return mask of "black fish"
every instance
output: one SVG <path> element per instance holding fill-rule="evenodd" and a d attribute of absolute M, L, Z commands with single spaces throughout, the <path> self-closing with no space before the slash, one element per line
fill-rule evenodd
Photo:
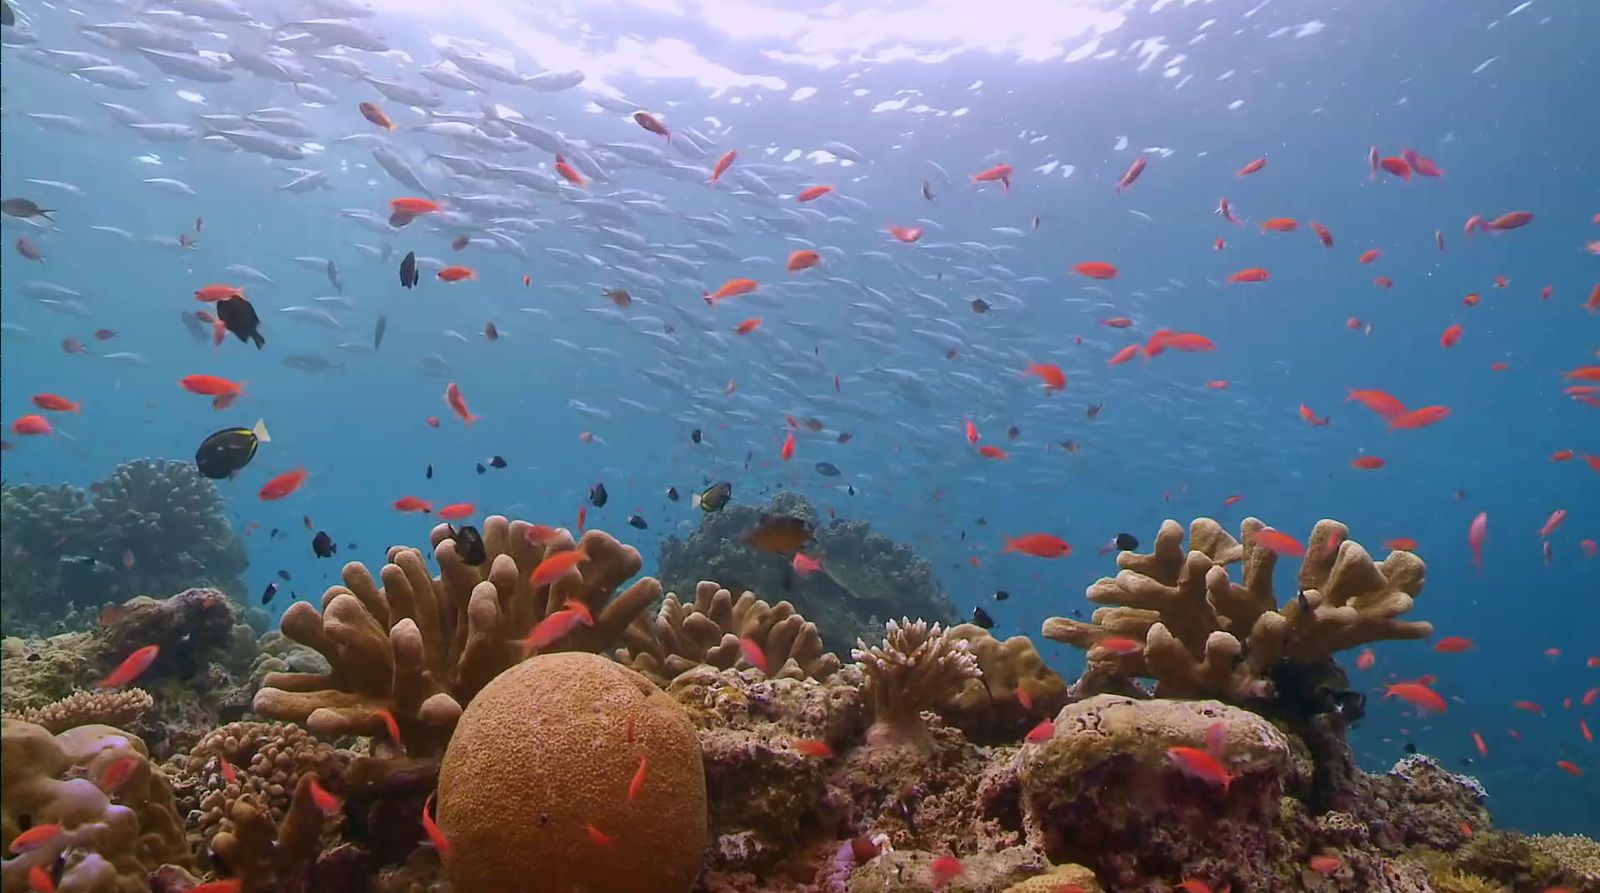
<path fill-rule="evenodd" d="M 269 534 L 269 540 L 274 539 L 278 536 L 280 532 L 280 528 L 272 528 Z"/>
<path fill-rule="evenodd" d="M 202 476 L 213 479 L 224 479 L 247 466 L 253 458 L 260 442 L 271 442 L 263 420 L 259 420 L 253 428 L 228 428 L 214 433 L 206 438 L 197 450 L 195 463 Z"/>
<path fill-rule="evenodd" d="M 1118 533 L 1115 538 L 1114 543 L 1117 549 L 1123 551 L 1131 551 L 1139 548 L 1139 542 L 1137 538 L 1130 534 L 1126 533 Z"/>
<path fill-rule="evenodd" d="M 431 463 L 426 466 L 425 478 L 431 480 L 434 475 L 434 471 L 433 467 Z"/>
<path fill-rule="evenodd" d="M 387 319 L 386 315 L 380 315 L 375 325 L 374 338 L 373 342 L 375 351 L 380 349 L 387 327 Z"/>
<path fill-rule="evenodd" d="M 853 437 L 853 434 L 849 432 L 840 432 L 836 438 L 836 442 L 840 444 L 846 444 L 850 442 Z"/>
<path fill-rule="evenodd" d="M 420 273 L 417 267 L 415 252 L 408 252 L 402 260 L 399 270 L 400 281 L 402 286 L 409 289 L 416 286 L 420 281 Z"/>
<path fill-rule="evenodd" d="M 589 502 L 597 508 L 603 508 L 609 499 L 609 495 L 603 483 L 597 483 L 591 487 L 589 494 Z"/>
<path fill-rule="evenodd" d="M 1104 404 L 1097 403 L 1089 406 L 1086 410 L 1086 416 L 1091 421 L 1095 420 L 1103 408 Z"/>
<path fill-rule="evenodd" d="M 675 487 L 669 486 L 666 492 L 666 496 L 673 502 L 679 501 L 679 494 Z"/>
<path fill-rule="evenodd" d="M 326 266 L 326 275 L 330 282 L 335 288 L 338 294 L 342 294 L 342 282 L 340 279 L 338 270 L 333 260 L 329 259 Z"/>
<path fill-rule="evenodd" d="M 852 496 L 856 495 L 856 491 L 854 490 L 853 485 L 847 485 L 847 489 L 848 495 Z"/>
<path fill-rule="evenodd" d="M 824 476 L 831 477 L 839 476 L 841 472 L 839 468 L 831 463 L 823 461 L 824 462 L 817 462 L 814 467 L 818 473 Z"/>
<path fill-rule="evenodd" d="M 277 571 L 277 576 L 286 582 L 291 580 L 290 574 L 285 570 L 281 569 Z"/>
<path fill-rule="evenodd" d="M 495 455 L 490 458 L 488 463 L 490 467 L 498 469 L 503 469 L 507 467 L 507 462 L 500 455 Z"/>
<path fill-rule="evenodd" d="M 271 602 L 278 592 L 278 585 L 274 582 L 267 585 L 261 597 L 260 604 L 265 605 Z"/>
<path fill-rule="evenodd" d="M 649 528 L 646 520 L 636 514 L 628 516 L 627 522 L 634 528 L 643 530 Z"/>
<path fill-rule="evenodd" d="M 753 548 L 763 551 L 778 553 L 792 553 L 798 551 L 814 538 L 815 524 L 803 518 L 775 513 L 763 514 L 755 528 L 744 536 L 744 542 Z"/>
<path fill-rule="evenodd" d="M 702 441 L 702 430 L 698 428 L 692 430 L 690 437 L 691 441 L 696 444 L 700 444 Z"/>
<path fill-rule="evenodd" d="M 985 314 L 990 310 L 992 305 L 980 298 L 975 298 L 970 303 L 971 309 L 978 314 Z"/>
<path fill-rule="evenodd" d="M 312 547 L 316 556 L 323 559 L 331 557 L 337 552 L 337 545 L 328 533 L 320 531 L 313 537 Z"/>
<path fill-rule="evenodd" d="M 975 521 L 975 525 L 982 527 L 986 527 L 989 523 L 985 517 L 979 516 Z"/>
<path fill-rule="evenodd" d="M 980 606 L 973 608 L 971 623 L 985 630 L 992 629 L 994 625 L 994 621 L 990 615 Z"/>
<path fill-rule="evenodd" d="M 996 590 L 993 596 L 996 601 L 1004 601 L 1009 599 L 1010 595 L 1008 591 L 1004 590 Z"/>
<path fill-rule="evenodd" d="M 1013 425 L 1008 428 L 1007 433 L 1009 440 L 1015 440 L 1021 435 L 1022 431 L 1020 427 L 1015 425 Z"/>
<path fill-rule="evenodd" d="M 474 526 L 464 525 L 454 529 L 454 537 L 458 556 L 467 564 L 474 567 L 482 565 L 487 559 L 486 547 L 479 532 Z"/>
<path fill-rule="evenodd" d="M 15 14 L 8 2 L 4 2 L 0 0 L 0 25 L 8 26 L 14 26 L 16 22 Z"/>
<path fill-rule="evenodd" d="M 1413 742 L 1407 741 L 1404 746 L 1404 752 L 1410 755 L 1414 755 L 1418 753 L 1418 748 Z"/>
<path fill-rule="evenodd" d="M 264 346 L 264 338 L 259 332 L 260 320 L 253 306 L 243 296 L 236 296 L 216 303 L 216 315 L 223 323 L 226 329 L 233 334 L 242 342 L 253 342 L 259 350 Z"/>
<path fill-rule="evenodd" d="M 486 466 L 480 462 L 476 464 L 476 474 L 482 475 L 486 473 Z"/>
<path fill-rule="evenodd" d="M 706 513 L 713 513 L 722 509 L 730 501 L 733 491 L 733 486 L 730 482 L 724 481 L 712 485 L 694 497 L 694 505 Z"/>

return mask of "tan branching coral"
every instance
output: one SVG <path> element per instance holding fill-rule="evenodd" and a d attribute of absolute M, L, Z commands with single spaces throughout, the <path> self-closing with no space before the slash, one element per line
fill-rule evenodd
<path fill-rule="evenodd" d="M 840 669 L 839 657 L 826 651 L 815 624 L 805 620 L 787 600 L 772 606 L 747 590 L 735 599 L 729 590 L 712 581 L 698 582 L 693 603 L 682 604 L 674 593 L 668 593 L 654 620 L 647 615 L 636 617 L 624 635 L 625 647 L 615 653 L 619 661 L 663 685 L 689 669 L 706 664 L 722 670 L 747 663 L 742 653 L 740 638 L 749 638 L 760 646 L 772 676 L 825 679 Z"/>
<path fill-rule="evenodd" d="M 212 838 L 210 848 L 213 861 L 219 862 L 229 875 L 241 878 L 243 893 L 262 893 L 277 884 L 298 878 L 317 856 L 325 818 L 313 801 L 310 785 L 316 776 L 308 774 L 301 777 L 294 790 L 288 807 L 281 821 L 274 820 L 269 810 L 247 793 L 232 802 L 227 817 L 230 830 L 219 832 Z"/>
<path fill-rule="evenodd" d="M 907 743 L 923 747 L 932 745 L 920 713 L 954 697 L 968 680 L 981 677 L 978 661 L 966 640 L 950 637 L 940 625 L 902 619 L 899 623 L 888 621 L 883 644 L 871 646 L 860 640 L 851 654 L 864 673 L 863 694 L 874 716 L 868 739 L 875 743 Z"/>
<path fill-rule="evenodd" d="M 1088 650 L 1087 666 L 1079 687 L 1086 693 L 1124 689 L 1129 678 L 1155 678 L 1160 697 L 1214 697 L 1233 700 L 1271 696 L 1270 670 L 1280 661 L 1313 664 L 1342 650 L 1377 641 L 1425 638 L 1433 632 L 1431 623 L 1400 620 L 1422 588 L 1426 566 L 1411 552 L 1394 551 L 1379 565 L 1360 545 L 1347 539 L 1348 529 L 1337 521 L 1321 520 L 1312 531 L 1297 577 L 1297 595 L 1279 607 L 1272 578 L 1278 555 L 1255 542 L 1265 524 L 1247 517 L 1237 541 L 1210 518 L 1199 518 L 1190 527 L 1190 551 L 1183 550 L 1183 529 L 1173 520 L 1164 521 L 1151 554 L 1121 553 L 1117 577 L 1099 579 L 1087 589 L 1087 598 L 1100 605 L 1089 624 L 1057 616 L 1044 622 L 1043 636 Z M 1100 643 L 1115 636 L 1141 644 L 1139 649 L 1109 648 Z M 1226 568 L 1235 561 L 1242 565 L 1241 582 L 1233 582 Z"/>
<path fill-rule="evenodd" d="M 231 722 L 206 734 L 187 754 L 176 756 L 165 766 L 178 794 L 179 813 L 188 817 L 189 826 L 198 828 L 200 840 L 207 843 L 220 831 L 232 831 L 231 816 L 236 800 L 249 795 L 254 807 L 274 823 L 283 819 L 301 777 L 313 774 L 325 779 L 336 777 L 348 762 L 350 754 L 340 752 L 293 723 Z M 236 782 L 227 783 L 220 763 L 225 759 L 233 769 Z"/>
<path fill-rule="evenodd" d="M 981 670 L 981 676 L 967 679 L 953 698 L 936 707 L 941 715 L 972 738 L 985 739 L 1015 738 L 1045 716 L 1052 714 L 1066 702 L 1067 683 L 1043 661 L 1031 640 L 1022 635 L 1000 641 L 978 625 L 960 624 L 947 629 L 946 638 L 966 641 Z"/>
<path fill-rule="evenodd" d="M 613 593 L 643 567 L 638 551 L 592 529 L 576 544 L 564 530 L 544 546 L 529 542 L 530 523 L 493 516 L 485 519 L 481 536 L 487 555 L 480 566 L 469 565 L 460 554 L 451 527 L 439 524 L 431 535 L 440 576 L 431 578 L 421 551 L 405 547 L 392 547 L 380 572 L 381 588 L 364 565 L 353 562 L 343 567 L 343 584 L 325 592 L 321 611 L 299 602 L 284 613 L 280 626 L 285 636 L 316 650 L 329 660 L 331 673 L 272 673 L 254 700 L 257 714 L 302 723 L 319 735 L 385 735 L 381 709 L 393 712 L 407 753 L 416 757 L 440 755 L 466 704 L 491 679 L 526 656 L 521 643 L 542 619 L 576 601 L 590 608 L 595 625 L 579 627 L 545 651 L 602 650 L 618 644 L 626 628 L 662 594 L 657 580 L 644 576 L 614 598 Z M 590 559 L 550 586 L 534 587 L 528 579 L 544 558 L 576 547 L 583 548 Z"/>
<path fill-rule="evenodd" d="M 154 703 L 152 696 L 141 688 L 109 691 L 78 691 L 64 698 L 39 707 L 6 714 L 6 718 L 12 718 L 42 726 L 54 735 L 81 725 L 94 725 L 125 726 L 138 720 Z"/>

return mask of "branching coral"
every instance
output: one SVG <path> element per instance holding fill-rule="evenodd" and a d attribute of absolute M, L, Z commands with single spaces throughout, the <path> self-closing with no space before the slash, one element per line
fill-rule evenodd
<path fill-rule="evenodd" d="M 301 778 L 312 774 L 328 780 L 340 774 L 351 755 L 337 750 L 292 723 L 234 722 L 212 730 L 189 751 L 168 761 L 165 768 L 174 781 L 180 811 L 198 832 L 201 843 L 209 842 L 216 833 L 232 829 L 230 817 L 236 800 L 249 795 L 255 809 L 273 823 L 283 820 Z M 237 781 L 227 782 L 220 761 L 227 760 Z"/>
<path fill-rule="evenodd" d="M 860 639 L 852 655 L 864 672 L 863 694 L 874 718 L 868 739 L 876 743 L 908 743 L 927 748 L 931 743 L 920 713 L 954 697 L 968 680 L 979 678 L 982 673 L 967 641 L 948 636 L 940 625 L 902 619 L 899 623 L 888 621 L 883 644 L 870 646 Z"/>
<path fill-rule="evenodd" d="M 227 815 L 229 829 L 218 833 L 211 840 L 211 856 L 228 874 L 241 878 L 243 893 L 261 893 L 276 884 L 294 881 L 303 874 L 317 856 L 325 818 L 310 794 L 315 775 L 303 775 L 295 788 L 282 820 L 275 822 L 269 810 L 247 793 L 232 802 Z M 291 883 L 291 889 L 301 885 Z"/>
<path fill-rule="evenodd" d="M 954 697 L 937 707 L 941 715 L 973 739 L 1000 741 L 1013 741 L 1044 716 L 1051 715 L 1066 703 L 1067 685 L 1056 672 L 1046 665 L 1028 637 L 1017 636 L 1001 641 L 974 624 L 959 624 L 946 631 L 947 638 L 967 641 L 981 671 L 981 677 L 968 678 Z"/>
<path fill-rule="evenodd" d="M 115 726 L 123 726 L 138 720 L 154 703 L 153 698 L 141 688 L 120 690 L 78 691 L 64 698 L 39 707 L 23 710 L 7 717 L 42 726 L 54 735 L 77 726 L 95 724 Z"/>
<path fill-rule="evenodd" d="M 1412 552 L 1394 551 L 1380 565 L 1358 544 L 1348 540 L 1346 527 L 1325 519 L 1314 528 L 1297 576 L 1298 594 L 1279 607 L 1272 578 L 1278 555 L 1255 541 L 1264 524 L 1250 517 L 1241 524 L 1241 541 L 1234 540 L 1213 520 L 1201 517 L 1191 524 L 1189 552 L 1182 549 L 1183 530 L 1175 521 L 1164 521 L 1151 554 L 1121 553 L 1118 577 L 1098 579 L 1087 591 L 1088 599 L 1100 605 L 1090 624 L 1056 616 L 1044 622 L 1043 636 L 1089 650 L 1081 689 L 1090 692 L 1127 689 L 1126 679 L 1155 677 L 1158 695 L 1170 697 L 1214 697 L 1235 700 L 1272 697 L 1271 671 L 1282 661 L 1307 665 L 1325 660 L 1338 651 L 1377 641 L 1426 638 L 1432 632 L 1431 623 L 1400 620 L 1422 588 L 1426 566 Z M 1138 648 L 1105 647 L 1104 640 L 1114 638 L 1134 640 Z M 1242 584 L 1230 580 L 1227 566 L 1242 563 Z"/>
<path fill-rule="evenodd" d="M 365 566 L 353 562 L 343 567 L 344 586 L 333 586 L 324 594 L 321 613 L 307 603 L 295 603 L 280 620 L 284 635 L 321 653 L 332 667 L 329 673 L 269 673 L 254 702 L 257 714 L 302 723 L 319 735 L 385 735 L 385 722 L 379 710 L 389 710 L 398 724 L 405 752 L 416 757 L 441 754 L 466 704 L 496 675 L 526 657 L 522 642 L 541 620 L 571 603 L 584 603 L 595 618 L 593 627 L 580 626 L 545 651 L 600 650 L 617 645 L 627 627 L 661 595 L 657 580 L 644 576 L 614 598 L 617 588 L 638 573 L 642 563 L 637 551 L 594 529 L 577 544 L 565 533 L 543 546 L 529 541 L 530 524 L 493 515 L 485 520 L 482 538 L 487 558 L 477 567 L 464 561 L 448 524 L 434 528 L 432 539 L 440 577 L 430 577 L 421 551 L 405 547 L 392 547 L 380 573 L 381 589 Z M 550 586 L 533 587 L 529 578 L 545 557 L 573 549 L 577 545 L 590 559 Z"/>
<path fill-rule="evenodd" d="M 724 670 L 745 661 L 740 640 L 747 637 L 759 646 L 772 675 L 793 678 L 827 678 L 840 668 L 838 656 L 826 651 L 815 625 L 806 621 L 787 600 L 772 606 L 748 590 L 735 599 L 730 591 L 711 581 L 698 582 L 693 603 L 683 604 L 670 592 L 653 620 L 645 613 L 635 618 L 624 635 L 626 647 L 617 651 L 617 659 L 663 685 L 687 670 L 705 664 Z"/>

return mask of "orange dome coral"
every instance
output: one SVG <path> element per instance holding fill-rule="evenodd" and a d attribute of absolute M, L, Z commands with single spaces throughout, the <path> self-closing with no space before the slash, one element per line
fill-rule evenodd
<path fill-rule="evenodd" d="M 502 673 L 479 692 L 463 714 L 442 763 L 438 797 L 438 823 L 450 843 L 449 872 L 457 890 L 492 890 L 498 893 L 686 893 L 697 876 L 707 839 L 707 798 L 702 755 L 694 727 L 680 706 L 644 677 L 605 658 L 586 652 L 539 655 Z M 643 759 L 643 782 L 635 785 Z"/>

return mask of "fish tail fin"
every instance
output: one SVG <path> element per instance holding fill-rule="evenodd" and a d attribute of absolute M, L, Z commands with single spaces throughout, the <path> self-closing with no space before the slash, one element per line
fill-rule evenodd
<path fill-rule="evenodd" d="M 258 441 L 264 443 L 271 442 L 271 436 L 265 424 L 264 418 L 260 418 L 255 424 L 252 429 L 252 433 Z"/>
<path fill-rule="evenodd" d="M 696 493 L 691 496 L 691 507 L 698 510 L 701 506 L 701 494 Z"/>
<path fill-rule="evenodd" d="M 265 343 L 265 338 L 258 332 L 252 335 L 251 338 L 258 350 L 263 348 Z"/>

